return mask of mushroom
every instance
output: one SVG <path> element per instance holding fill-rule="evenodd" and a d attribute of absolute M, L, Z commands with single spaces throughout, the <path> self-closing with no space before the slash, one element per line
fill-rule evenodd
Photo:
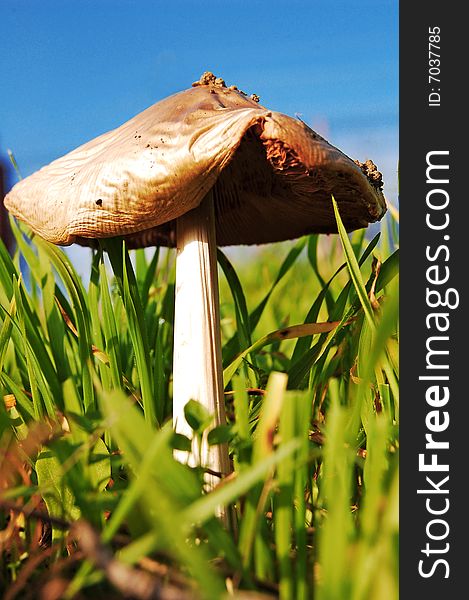
<path fill-rule="evenodd" d="M 299 120 L 260 106 L 257 95 L 249 96 L 210 73 L 205 73 L 193 87 L 162 100 L 115 129 L 83 145 L 16 184 L 5 200 L 6 207 L 46 240 L 59 245 L 79 244 L 91 246 L 96 238 L 123 236 L 130 248 L 154 245 L 177 246 L 173 389 L 173 418 L 177 432 L 188 433 L 183 408 L 190 399 L 199 400 L 214 416 L 214 425 L 225 423 L 221 360 L 216 253 L 216 245 L 257 244 L 292 239 L 314 232 L 337 232 L 331 199 L 334 194 L 347 231 L 361 228 L 381 218 L 386 210 L 380 174 L 372 162 L 356 163 Z M 222 474 L 229 473 L 228 453 L 223 446 L 209 448 L 204 445 L 201 451 L 203 465 Z"/>

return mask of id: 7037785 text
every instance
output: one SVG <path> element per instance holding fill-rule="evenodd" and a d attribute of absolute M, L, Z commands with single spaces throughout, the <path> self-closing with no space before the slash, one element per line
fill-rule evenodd
<path fill-rule="evenodd" d="M 441 39 L 440 35 L 441 31 L 440 27 L 435 26 L 428 29 L 428 83 L 431 87 L 428 96 L 428 106 L 440 106 L 441 100 L 440 76 L 441 72 L 441 57 L 440 52 L 441 48 L 440 43 Z"/>

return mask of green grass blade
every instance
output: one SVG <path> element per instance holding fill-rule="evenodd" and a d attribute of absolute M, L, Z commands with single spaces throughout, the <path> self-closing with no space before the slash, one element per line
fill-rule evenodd
<path fill-rule="evenodd" d="M 333 600 L 350 597 L 347 583 L 349 566 L 347 552 L 348 546 L 352 533 L 352 516 L 350 503 L 353 459 L 353 449 L 349 448 L 346 436 L 346 429 L 347 415 L 345 410 L 339 406 L 339 391 L 337 384 L 331 387 L 333 404 L 328 413 L 326 440 L 324 451 L 324 459 L 321 469 L 322 473 L 321 482 L 321 495 L 327 509 L 325 521 L 321 528 L 319 543 L 319 555 L 321 566 L 321 584 L 318 591 L 318 599 L 323 600 Z"/>
<path fill-rule="evenodd" d="M 150 423 L 156 423 L 156 404 L 153 395 L 153 374 L 148 364 L 149 350 L 148 342 L 143 315 L 143 309 L 132 265 L 124 243 L 117 240 L 106 240 L 106 246 L 121 293 L 128 321 L 128 329 L 134 351 L 141 389 L 142 400 L 145 418 Z"/>
<path fill-rule="evenodd" d="M 321 289 L 324 290 L 324 298 L 329 312 L 331 312 L 334 302 L 332 295 L 329 289 L 330 280 L 328 284 L 323 278 L 320 272 L 318 262 L 318 247 L 320 238 L 319 234 L 309 235 L 307 247 L 307 254 L 309 262 L 319 282 Z"/>
<path fill-rule="evenodd" d="M 99 302 L 100 286 L 100 274 L 99 267 L 102 256 L 100 252 L 96 252 L 93 256 L 91 267 L 91 274 L 88 295 L 91 324 L 91 331 L 94 348 L 98 349 L 102 352 L 106 350 L 102 328 Z M 110 358 L 107 363 L 98 360 L 98 368 L 101 384 L 105 390 L 109 390 L 111 386 Z"/>
<path fill-rule="evenodd" d="M 284 260 L 274 281 L 270 288 L 264 297 L 254 310 L 249 314 L 249 331 L 253 332 L 258 324 L 268 302 L 277 286 L 292 267 L 304 249 L 306 244 L 307 238 L 302 238 L 297 241 Z M 234 357 L 239 351 L 237 344 L 238 337 L 235 336 L 227 342 L 223 348 L 223 364 L 228 364 L 232 361 Z"/>
<path fill-rule="evenodd" d="M 305 380 L 313 365 L 320 355 L 326 341 L 324 337 L 320 339 L 314 348 L 310 348 L 312 337 L 298 338 L 298 340 L 291 358 L 288 371 L 289 377 L 289 389 L 295 389 L 300 388 L 305 386 Z M 336 302 L 329 307 L 331 320 L 343 319 L 344 312 L 350 289 L 350 284 L 347 284 L 341 292 Z M 325 297 L 326 291 L 343 268 L 347 265 L 344 263 L 334 274 L 320 293 L 308 313 L 305 322 L 310 322 L 316 320 L 322 303 Z M 361 266 L 370 255 L 376 246 L 379 240 L 379 233 L 371 241 L 361 256 L 358 264 Z"/>
<path fill-rule="evenodd" d="M 91 320 L 88 307 L 88 301 L 83 285 L 72 264 L 64 252 L 57 247 L 37 237 L 36 243 L 38 247 L 43 249 L 46 256 L 48 256 L 63 282 L 68 292 L 73 309 L 78 333 L 78 343 L 79 355 L 81 366 L 81 374 L 83 393 L 83 403 L 86 411 L 95 409 L 95 398 L 91 372 L 93 367 L 91 333 Z"/>
<path fill-rule="evenodd" d="M 372 329 L 375 329 L 375 321 L 373 311 L 362 278 L 359 265 L 355 255 L 351 244 L 344 226 L 343 226 L 335 199 L 332 196 L 332 201 L 340 239 L 342 244 L 350 276 L 366 316 Z"/>
<path fill-rule="evenodd" d="M 124 302 L 129 320 L 129 330 L 132 340 L 135 352 L 136 363 L 140 381 L 143 406 L 145 417 L 149 422 L 154 423 L 156 422 L 155 400 L 153 396 L 153 391 L 152 372 L 148 364 L 149 349 L 145 326 L 142 318 L 144 314 L 132 266 L 124 245 L 123 246 L 123 282 Z"/>
<path fill-rule="evenodd" d="M 38 256 L 39 262 L 39 267 L 35 276 L 42 293 L 42 303 L 44 310 L 44 315 L 45 323 L 44 328 L 56 371 L 59 384 L 63 382 L 71 375 L 65 349 L 65 324 L 57 306 L 56 297 L 57 286 L 55 280 L 53 271 L 50 262 L 44 252 L 43 249 L 39 248 Z"/>
<path fill-rule="evenodd" d="M 238 347 L 245 348 L 252 344 L 251 337 L 250 321 L 245 296 L 240 281 L 232 264 L 219 248 L 217 251 L 217 260 L 225 276 L 230 288 L 234 302 L 237 327 L 237 333 L 239 342 Z"/>
<path fill-rule="evenodd" d="M 18 273 L 16 269 L 5 245 L 0 238 L 0 290 L 5 293 L 8 299 L 11 300 L 13 293 L 12 281 L 14 276 L 18 278 Z"/>
<path fill-rule="evenodd" d="M 194 523 L 185 517 L 186 513 L 180 511 L 184 505 L 194 501 L 200 494 L 200 485 L 194 473 L 187 467 L 175 461 L 172 455 L 172 449 L 169 443 L 172 437 L 172 428 L 167 426 L 157 432 L 134 405 L 118 391 L 111 394 L 103 393 L 101 401 L 111 432 L 124 452 L 133 474 L 137 476 L 143 464 L 146 476 L 144 489 L 140 490 L 140 483 L 133 488 L 131 496 L 124 498 L 124 507 L 118 510 L 116 521 L 113 522 L 111 532 L 134 504 L 137 510 L 136 515 L 141 523 L 158 535 L 147 540 L 146 553 L 156 548 L 168 552 L 178 561 L 187 567 L 207 597 L 215 599 L 219 598 L 225 587 L 210 566 L 203 546 L 197 547 L 187 544 L 187 537 Z M 136 558 L 136 553 L 127 547 L 127 560 L 131 551 Z M 150 458 L 146 461 L 146 457 L 150 447 Z"/>
<path fill-rule="evenodd" d="M 224 369 L 223 375 L 224 387 L 226 387 L 247 355 L 256 351 L 269 344 L 280 341 L 290 339 L 294 339 L 303 336 L 308 336 L 333 330 L 338 324 L 338 322 L 326 322 L 324 323 L 312 323 L 296 325 L 288 327 L 272 332 L 261 338 L 238 355 L 228 367 Z"/>
<path fill-rule="evenodd" d="M 271 287 L 263 299 L 250 315 L 250 328 L 252 332 L 258 324 L 267 303 L 279 282 L 283 279 L 301 254 L 307 242 L 307 238 L 300 238 L 295 244 L 286 257 L 280 268 L 276 278 Z"/>
<path fill-rule="evenodd" d="M 247 492 L 258 483 L 263 481 L 276 465 L 292 455 L 299 446 L 298 440 L 293 440 L 278 450 L 260 460 L 250 468 L 236 477 L 233 481 L 218 488 L 192 504 L 180 517 L 189 522 L 195 522 L 202 523 L 206 520 L 212 518 L 218 506 L 229 504 Z"/>
<path fill-rule="evenodd" d="M 288 391 L 286 401 L 294 403 L 295 407 L 296 430 L 300 445 L 295 458 L 294 473 L 294 511 L 293 522 L 296 553 L 294 576 L 296 588 L 295 600 L 307 600 L 312 579 L 308 569 L 308 542 L 306 530 L 307 526 L 307 516 L 306 495 L 308 487 L 309 469 L 308 459 L 310 450 L 309 436 L 312 404 L 309 392 Z"/>
<path fill-rule="evenodd" d="M 155 281 L 158 264 L 160 253 L 159 247 L 157 247 L 154 252 L 151 260 L 149 264 L 146 268 L 144 272 L 144 276 L 141 285 L 140 294 L 145 308 L 147 304 L 149 299 L 149 294 L 152 283 Z M 140 252 L 144 252 L 143 250 Z"/>
<path fill-rule="evenodd" d="M 241 477 L 248 478 L 250 474 L 257 473 L 257 467 L 272 458 L 273 450 L 273 440 L 275 428 L 277 424 L 285 394 L 287 382 L 287 376 L 282 373 L 272 373 L 269 379 L 254 437 L 251 467 L 242 472 L 237 481 L 238 486 Z M 264 484 L 260 483 L 253 488 L 248 495 L 246 502 L 245 513 L 242 520 L 239 538 L 239 547 L 243 562 L 246 567 L 250 564 L 253 548 L 261 522 L 260 518 L 267 498 L 268 484 L 266 480 Z M 286 448 L 298 446 L 296 441 L 288 443 L 278 451 L 282 454 Z M 267 472 L 264 476 L 267 481 Z M 271 478 L 273 473 L 269 473 Z"/>
<path fill-rule="evenodd" d="M 121 388 L 122 382 L 122 368 L 119 349 L 120 345 L 119 335 L 116 322 L 114 309 L 110 295 L 105 264 L 102 260 L 99 265 L 99 290 L 102 306 L 102 319 L 103 337 L 105 342 L 104 347 L 109 359 L 110 370 L 113 388 L 117 389 Z"/>
<path fill-rule="evenodd" d="M 275 499 L 274 526 L 277 559 L 279 567 L 279 596 L 281 600 L 288 600 L 295 597 L 294 589 L 293 570 L 291 558 L 293 522 L 293 511 L 292 500 L 294 496 L 293 489 L 295 469 L 295 457 L 290 456 L 279 463 L 277 469 L 277 491 Z M 294 440 L 296 427 L 295 418 L 295 403 L 289 399 L 283 402 L 279 422 L 280 447 Z"/>
<path fill-rule="evenodd" d="M 5 373 L 0 373 L 0 380 L 3 384 L 15 397 L 17 404 L 21 411 L 23 415 L 27 415 L 28 419 L 35 419 L 35 411 L 31 401 L 22 389 L 14 380 L 10 378 L 8 374 L 4 372 Z"/>
<path fill-rule="evenodd" d="M 31 395 L 34 412 L 34 416 L 36 420 L 41 420 L 44 416 L 42 401 L 39 393 L 33 365 L 34 359 L 34 355 L 30 348 L 27 337 L 24 316 L 23 305 L 20 293 L 18 282 L 15 282 L 14 295 L 15 293 L 15 301 L 17 308 L 18 320 L 23 342 L 23 351 L 27 368 Z"/>
<path fill-rule="evenodd" d="M 0 305 L 0 309 L 4 310 L 5 314 L 3 322 L 0 331 L 0 372 L 4 369 L 4 365 L 5 357 L 7 350 L 11 337 L 13 325 L 13 320 L 16 314 L 16 301 L 15 297 L 13 297 L 10 304 L 8 312 Z"/>

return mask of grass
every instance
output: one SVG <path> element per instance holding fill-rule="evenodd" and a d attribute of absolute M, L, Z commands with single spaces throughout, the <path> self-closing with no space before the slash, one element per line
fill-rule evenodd
<path fill-rule="evenodd" d="M 93 254 L 90 282 L 82 282 L 65 253 L 12 222 L 18 250 L 12 259 L 0 245 L 0 429 L 0 586 L 5 598 L 136 598 L 248 597 L 249 589 L 262 597 L 331 600 L 393 600 L 398 598 L 398 315 L 396 226 L 390 215 L 383 223 L 381 235 L 369 240 L 361 230 L 347 237 L 334 203 L 340 236 L 310 237 L 253 251 L 253 258 L 235 268 L 225 252 L 219 251 L 224 373 L 228 423 L 210 432 L 209 443 L 228 443 L 235 473 L 208 493 L 204 488 L 204 472 L 173 460 L 173 448 L 188 449 L 191 441 L 171 431 L 171 388 L 174 281 L 174 252 L 161 249 L 128 252 L 121 240 L 107 240 Z M 208 420 L 198 404 L 191 403 L 185 412 L 195 435 L 201 435 Z M 214 515 L 221 504 L 230 508 L 231 522 L 226 529 Z"/>

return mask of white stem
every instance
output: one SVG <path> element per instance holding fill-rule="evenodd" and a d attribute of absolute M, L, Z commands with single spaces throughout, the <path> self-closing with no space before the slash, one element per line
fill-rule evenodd
<path fill-rule="evenodd" d="M 175 431 L 191 437 L 192 432 L 184 417 L 184 407 L 190 399 L 196 400 L 205 406 L 214 417 L 213 426 L 226 423 L 223 391 L 217 267 L 213 196 L 210 192 L 198 207 L 177 219 L 176 295 L 175 305 L 173 384 L 173 419 Z M 176 451 L 176 458 L 193 466 L 198 464 L 226 475 L 230 472 L 227 446 L 219 445 L 209 447 L 205 440 L 199 449 L 194 441 L 191 455 L 188 460 L 187 453 Z M 207 483 L 211 488 L 219 480 L 208 476 Z"/>

